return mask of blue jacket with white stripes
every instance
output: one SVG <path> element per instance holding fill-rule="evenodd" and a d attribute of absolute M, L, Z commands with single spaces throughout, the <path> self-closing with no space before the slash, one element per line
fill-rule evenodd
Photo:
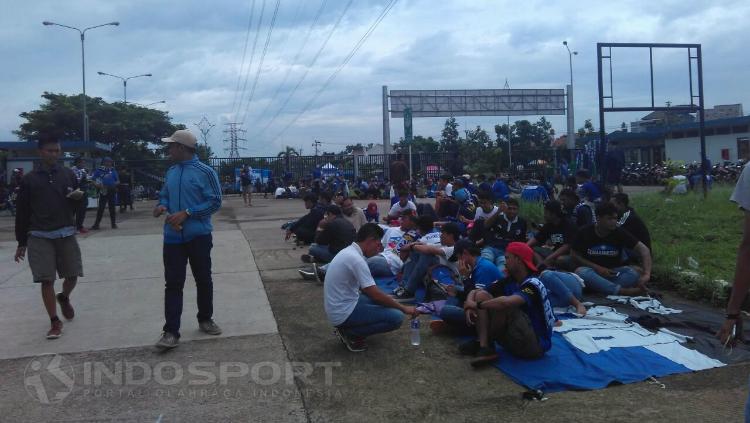
<path fill-rule="evenodd" d="M 186 243 L 198 236 L 210 234 L 212 230 L 211 215 L 220 209 L 222 200 L 222 193 L 217 174 L 212 168 L 198 160 L 197 155 L 190 159 L 171 166 L 167 172 L 164 185 L 159 195 L 159 205 L 165 206 L 170 214 L 186 210 L 190 216 L 183 222 L 181 230 L 177 231 L 165 222 L 164 229 L 164 243 L 169 244 L 175 244 Z"/>

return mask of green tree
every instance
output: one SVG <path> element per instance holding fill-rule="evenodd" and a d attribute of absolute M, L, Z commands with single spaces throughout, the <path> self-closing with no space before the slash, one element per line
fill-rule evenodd
<path fill-rule="evenodd" d="M 458 146 L 459 140 L 459 136 L 458 129 L 459 125 L 454 117 L 451 117 L 445 121 L 444 129 L 441 132 L 440 147 L 442 151 L 455 151 Z"/>
<path fill-rule="evenodd" d="M 394 150 L 404 153 L 408 153 L 409 144 L 411 145 L 413 154 L 422 152 L 427 153 L 437 152 L 440 148 L 440 143 L 436 141 L 431 137 L 426 138 L 420 135 L 418 135 L 413 137 L 412 143 L 407 143 L 402 137 L 398 143 L 393 146 Z"/>
<path fill-rule="evenodd" d="M 90 140 L 110 145 L 114 156 L 120 159 L 144 159 L 160 157 L 161 153 L 153 151 L 152 144 L 178 129 L 185 129 L 184 125 L 174 125 L 167 112 L 119 102 L 108 103 L 98 97 L 87 97 L 87 111 L 89 119 Z M 45 101 L 38 110 L 20 113 L 20 117 L 26 120 L 14 133 L 24 140 L 36 140 L 41 133 L 54 135 L 63 140 L 83 140 L 81 119 L 83 95 L 71 96 L 46 92 L 41 96 Z"/>
<path fill-rule="evenodd" d="M 584 127 L 578 129 L 577 132 L 577 136 L 582 138 L 583 137 L 594 134 L 595 130 L 591 119 L 586 119 L 584 125 Z"/>

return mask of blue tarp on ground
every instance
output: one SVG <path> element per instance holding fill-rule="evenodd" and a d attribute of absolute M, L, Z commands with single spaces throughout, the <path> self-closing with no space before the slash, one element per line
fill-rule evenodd
<path fill-rule="evenodd" d="M 643 347 L 612 348 L 607 351 L 590 354 L 582 352 L 566 341 L 560 333 L 553 333 L 552 348 L 539 360 L 525 360 L 514 357 L 501 349 L 500 360 L 494 365 L 517 383 L 531 389 L 537 389 L 547 392 L 556 392 L 566 390 L 587 390 L 604 388 L 614 383 L 630 383 L 643 381 L 651 377 L 660 377 L 673 374 L 691 372 L 691 370 Z"/>

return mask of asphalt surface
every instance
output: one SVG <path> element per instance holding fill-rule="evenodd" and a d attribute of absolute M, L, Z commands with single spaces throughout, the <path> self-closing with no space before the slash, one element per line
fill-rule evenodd
<path fill-rule="evenodd" d="M 125 344 L 120 347 L 67 352 L 60 341 L 46 341 L 45 356 L 36 351 L 0 360 L 0 422 L 50 421 L 201 421 L 313 421 L 514 421 L 742 421 L 750 364 L 733 365 L 711 370 L 662 378 L 660 384 L 644 382 L 591 391 L 565 392 L 548 395 L 547 401 L 526 403 L 520 399 L 524 389 L 493 368 L 476 371 L 456 352 L 456 342 L 451 336 L 435 336 L 423 327 L 421 346 L 411 347 L 406 323 L 397 331 L 370 338 L 368 352 L 350 354 L 333 335 L 322 306 L 322 287 L 302 280 L 297 273 L 300 255 L 306 252 L 283 240 L 282 223 L 305 212 L 300 200 L 254 200 L 255 207 L 244 207 L 237 198 L 228 198 L 215 219 L 216 228 L 232 240 L 240 232 L 249 250 L 248 263 L 231 263 L 241 269 L 235 273 L 214 267 L 217 280 L 253 280 L 257 270 L 271 311 L 256 306 L 238 307 L 250 292 L 236 291 L 214 303 L 218 322 L 273 319 L 277 329 L 233 336 L 185 339 L 177 350 L 159 354 L 143 337 L 142 345 Z M 150 205 L 136 203 L 137 211 L 123 215 L 122 230 L 106 230 L 83 238 L 92 248 L 127 241 L 134 237 L 160 234 L 158 222 L 148 216 Z M 38 343 L 47 321 L 38 295 L 17 296 L 32 322 L 21 334 L 9 308 L 0 308 L 0 340 L 13 333 L 21 342 Z M 151 328 L 155 342 L 162 322 L 137 310 L 114 326 L 106 321 L 111 311 L 97 307 L 86 319 L 106 323 L 110 331 L 127 339 L 132 327 Z M 161 311 L 162 297 L 156 294 L 113 304 L 112 308 Z M 158 255 L 141 253 L 138 262 L 129 265 L 134 269 L 157 269 L 161 259 Z M 16 269 L 11 277 L 0 278 L 0 296 L 23 285 Z M 0 240 L 13 240 L 11 219 L 0 216 Z M 194 306 L 186 305 L 182 325 L 193 325 Z M 70 331 L 64 335 L 90 344 L 89 334 Z M 0 243 L 0 256 L 12 255 L 12 243 Z M 0 276 L 13 264 L 7 258 L 0 260 Z M 217 299 L 224 286 L 216 282 Z M 214 262 L 228 263 L 215 255 Z M 115 272 L 110 283 L 119 283 Z M 193 287 L 186 283 L 186 297 Z"/>

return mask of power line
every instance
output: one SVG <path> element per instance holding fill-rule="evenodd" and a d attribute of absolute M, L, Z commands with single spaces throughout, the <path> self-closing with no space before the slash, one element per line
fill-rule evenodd
<path fill-rule="evenodd" d="M 303 38 L 303 42 L 292 60 L 292 65 L 288 67 L 283 78 L 281 83 L 277 87 L 271 99 L 262 113 L 260 114 L 259 121 L 264 119 L 271 106 L 272 106 L 281 89 L 287 81 L 292 69 L 296 66 L 300 57 L 306 46 L 311 34 L 319 19 L 327 3 L 327 0 L 323 0 L 307 32 Z"/>
<path fill-rule="evenodd" d="M 243 103 L 244 96 L 246 91 L 247 84 L 251 71 L 252 66 L 254 59 L 257 43 L 260 33 L 260 29 L 265 9 L 266 0 L 263 0 L 262 3 L 261 12 L 259 17 L 255 36 L 252 50 L 250 62 L 246 71 L 243 86 L 239 100 L 239 104 L 237 110 L 232 109 L 232 113 L 236 122 L 237 119 L 237 115 Z"/>
<path fill-rule="evenodd" d="M 285 100 L 282 105 L 269 122 L 265 125 L 263 129 L 255 135 L 256 138 L 261 136 L 275 121 L 288 104 L 289 102 L 303 82 L 327 45 L 333 34 L 338 27 L 341 21 L 347 12 L 353 1 L 354 0 L 349 0 L 345 7 L 320 47 L 307 67 L 302 76 Z"/>
<path fill-rule="evenodd" d="M 245 62 L 247 49 L 251 30 L 254 13 L 255 5 L 255 0 L 252 0 L 250 11 L 250 15 L 248 21 L 245 40 L 244 45 L 242 59 L 240 68 L 238 72 L 238 77 L 233 99 L 232 110 L 233 115 L 236 105 L 237 95 L 239 91 L 240 85 L 242 79 L 242 75 Z"/>
<path fill-rule="evenodd" d="M 309 108 L 321 93 L 325 90 L 362 46 L 393 7 L 394 7 L 398 0 L 391 0 L 365 33 L 355 45 L 354 47 L 344 60 L 323 85 L 313 96 L 307 103 L 303 109 L 286 125 L 278 135 L 270 141 L 273 142 L 283 135 Z"/>
<path fill-rule="evenodd" d="M 246 117 L 252 101 L 262 69 L 264 61 L 270 42 L 271 37 L 275 24 L 280 4 L 280 0 L 276 0 L 275 8 L 269 27 L 264 47 L 258 67 L 254 81 L 243 117 L 240 121 L 243 124 Z"/>

